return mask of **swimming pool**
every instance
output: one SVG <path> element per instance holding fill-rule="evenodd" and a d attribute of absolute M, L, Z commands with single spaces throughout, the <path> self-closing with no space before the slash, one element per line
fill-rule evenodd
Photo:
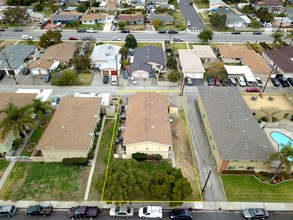
<path fill-rule="evenodd" d="M 275 132 L 271 132 L 271 137 L 275 140 L 279 147 L 279 150 L 280 152 L 283 147 L 283 145 L 288 145 L 286 144 L 291 143 L 291 146 L 293 146 L 293 141 L 287 136 L 279 132 L 273 131 Z M 293 161 L 293 158 L 291 157 L 287 158 L 291 161 Z"/>

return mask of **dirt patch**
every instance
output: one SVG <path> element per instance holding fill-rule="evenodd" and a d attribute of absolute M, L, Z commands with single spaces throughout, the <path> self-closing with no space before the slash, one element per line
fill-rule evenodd
<path fill-rule="evenodd" d="M 200 200 L 200 198 L 198 188 L 199 181 L 198 183 L 197 179 L 197 175 L 195 166 L 195 162 L 193 158 L 193 154 L 191 148 L 190 142 L 189 140 L 187 127 L 185 123 L 185 119 L 183 110 L 180 113 L 180 117 L 176 118 L 173 118 L 173 122 L 171 125 L 173 140 L 175 158 L 176 168 L 180 168 L 184 177 L 186 177 L 190 183 L 193 190 L 193 194 L 187 199 L 190 200 Z"/>

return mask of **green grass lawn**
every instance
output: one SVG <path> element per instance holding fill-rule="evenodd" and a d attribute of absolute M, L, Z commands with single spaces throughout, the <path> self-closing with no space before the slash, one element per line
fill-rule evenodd
<path fill-rule="evenodd" d="M 38 46 L 39 42 L 37 38 L 37 42 L 35 39 L 35 41 L 27 40 L 22 40 L 18 42 L 18 44 L 29 45 L 33 45 Z"/>
<path fill-rule="evenodd" d="M 178 49 L 187 49 L 187 47 L 186 43 L 180 43 L 176 42 L 174 46 L 174 43 L 171 43 L 171 44 L 172 51 L 174 47 L 174 52 L 177 53 L 178 51 Z"/>
<path fill-rule="evenodd" d="M 92 25 L 88 24 L 81 24 L 77 27 L 80 28 L 86 28 L 87 29 L 91 28 L 99 30 L 103 30 L 104 26 L 103 24 L 96 24 Z"/>
<path fill-rule="evenodd" d="M 9 162 L 4 159 L 2 160 L 0 160 L 0 178 L 1 178 L 9 164 Z"/>
<path fill-rule="evenodd" d="M 222 175 L 221 177 L 227 198 L 229 202 L 239 201 L 240 202 L 293 202 L 293 181 L 287 182 L 282 183 L 277 185 L 270 185 L 263 183 L 258 180 L 253 176 L 242 176 Z"/>
<path fill-rule="evenodd" d="M 151 46 L 150 45 L 162 48 L 162 43 L 158 43 L 152 42 L 153 43 L 142 42 L 138 42 L 137 45 L 138 49 L 139 48 L 147 46 Z"/>
<path fill-rule="evenodd" d="M 65 166 L 61 163 L 51 163 L 23 162 L 17 162 L 13 168 L 0 193 L 0 198 L 6 200 L 38 200 L 42 201 L 49 200 L 56 200 L 63 201 L 68 200 L 79 201 L 83 200 L 89 171 L 89 167 L 82 169 L 78 166 Z"/>
<path fill-rule="evenodd" d="M 82 84 L 80 85 L 91 85 L 91 83 L 93 79 L 93 74 L 91 73 L 80 73 L 79 76 L 81 78 Z"/>

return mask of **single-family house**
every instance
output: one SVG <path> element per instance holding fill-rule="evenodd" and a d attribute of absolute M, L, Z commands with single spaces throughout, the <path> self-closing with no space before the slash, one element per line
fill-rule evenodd
<path fill-rule="evenodd" d="M 130 72 L 133 77 L 140 78 L 147 78 L 151 75 L 149 74 L 152 73 L 156 71 L 160 71 L 158 72 L 164 71 L 165 67 L 165 55 L 163 49 L 158 47 L 152 46 L 145 46 L 147 47 L 137 48 L 136 47 L 133 58 L 133 62 L 130 65 Z"/>
<path fill-rule="evenodd" d="M 252 5 L 256 8 L 254 9 L 258 10 L 260 8 L 264 7 L 268 9 L 268 12 L 277 14 L 280 13 L 284 12 L 286 10 L 283 8 L 284 2 L 281 0 L 260 0 L 262 1 L 258 1 Z"/>
<path fill-rule="evenodd" d="M 212 11 L 216 11 L 218 7 L 225 7 L 226 5 L 227 4 L 223 1 L 221 0 L 210 0 L 209 3 L 209 10 Z"/>
<path fill-rule="evenodd" d="M 126 158 L 132 158 L 132 153 L 160 154 L 164 160 L 169 158 L 169 153 L 173 145 L 171 129 L 169 118 L 168 109 L 168 101 L 167 96 L 156 93 L 137 93 L 128 97 L 127 113 L 126 114 L 125 130 L 123 142 L 123 146 L 125 146 L 125 150 Z"/>
<path fill-rule="evenodd" d="M 118 75 L 119 77 L 121 65 L 120 63 L 121 57 L 121 53 L 120 55 L 119 51 L 121 47 L 119 46 L 108 44 L 103 44 L 101 45 L 96 45 L 94 48 L 90 58 L 95 69 L 97 69 L 101 71 L 101 75 L 107 76 Z"/>
<path fill-rule="evenodd" d="M 18 107 L 22 107 L 33 102 L 31 101 L 35 98 L 36 98 L 37 93 L 28 93 L 24 94 L 20 93 L 5 93 L 1 92 L 0 95 L 0 110 L 1 110 L 5 109 L 8 103 L 11 103 Z M 12 131 L 8 133 L 3 137 L 0 134 L 0 154 L 3 155 L 7 153 L 11 150 L 13 142 L 16 138 L 13 133 Z M 0 114 L 0 120 L 1 122 L 4 118 L 6 114 Z"/>
<path fill-rule="evenodd" d="M 270 169 L 270 163 L 268 163 L 269 156 L 276 151 L 265 133 L 260 126 L 248 107 L 237 88 L 227 87 L 216 88 L 204 87 L 198 87 L 199 96 L 198 97 L 198 105 L 207 135 L 212 154 L 212 159 L 219 173 L 221 173 L 225 170 L 243 170 L 266 171 Z"/>
<path fill-rule="evenodd" d="M 34 45 L 29 45 L 18 44 L 14 45 L 11 45 L 2 50 L 0 54 L 0 72 L 1 74 L 12 75 L 18 75 L 21 71 L 26 65 L 26 61 L 30 59 L 30 56 L 34 55 L 37 49 L 38 48 Z"/>
<path fill-rule="evenodd" d="M 274 17 L 274 19 L 273 26 L 278 27 L 292 27 L 293 25 L 293 20 L 291 18 L 287 17 Z"/>
<path fill-rule="evenodd" d="M 175 9 L 174 5 L 170 4 L 159 4 L 157 7 L 165 9 L 175 10 Z"/>
<path fill-rule="evenodd" d="M 60 162 L 65 158 L 86 158 L 91 149 L 95 135 L 95 131 L 97 124 L 99 121 L 101 99 L 99 98 L 63 97 L 50 122 L 32 154 L 32 161 L 56 162 Z"/>
<path fill-rule="evenodd" d="M 125 23 L 131 25 L 144 24 L 145 20 L 144 15 L 140 14 L 122 14 L 118 15 L 118 21 L 121 22 L 127 22 Z"/>
<path fill-rule="evenodd" d="M 105 24 L 107 19 L 108 14 L 102 13 L 96 13 L 98 14 L 92 13 L 87 13 L 83 15 L 80 20 L 82 23 L 83 24 L 96 24 L 98 23 Z"/>
<path fill-rule="evenodd" d="M 61 12 L 54 14 L 51 19 L 51 20 L 54 24 L 61 23 L 66 23 L 70 22 L 79 21 L 82 15 L 82 13 L 78 12 L 74 10 L 74 11 L 67 10 L 65 11 L 59 11 Z"/>
<path fill-rule="evenodd" d="M 28 65 L 29 69 L 30 69 L 32 74 L 36 75 L 39 74 L 47 74 L 57 68 L 60 64 L 64 64 L 66 65 L 71 62 L 72 59 L 76 52 L 77 48 L 76 44 L 67 42 L 68 43 L 62 43 L 51 46 L 41 55 L 39 59 L 35 60 Z"/>
<path fill-rule="evenodd" d="M 293 50 L 291 46 L 282 46 L 284 47 L 279 47 L 278 50 L 264 50 L 262 54 L 262 56 L 267 63 L 272 67 L 275 65 L 276 67 L 275 73 L 279 73 L 284 75 L 284 77 L 293 77 Z"/>
<path fill-rule="evenodd" d="M 163 25 L 173 24 L 175 21 L 174 17 L 170 15 L 162 14 L 150 14 L 147 19 L 152 25 L 152 22 L 157 19 L 159 19 Z"/>
<path fill-rule="evenodd" d="M 179 57 L 179 61 L 184 77 L 188 77 L 196 79 L 203 79 L 204 74 L 205 70 L 200 58 L 194 53 L 190 50 L 180 49 L 178 51 Z"/>
<path fill-rule="evenodd" d="M 192 53 L 199 57 L 203 63 L 209 62 L 213 62 L 217 60 L 218 59 L 210 45 L 192 45 L 192 50 L 191 48 Z"/>
<path fill-rule="evenodd" d="M 168 4 L 168 0 L 150 0 L 149 3 L 151 5 L 157 5 L 164 4 Z"/>
<path fill-rule="evenodd" d="M 227 15 L 227 19 L 226 24 L 227 27 L 232 28 L 246 27 L 250 24 L 251 20 L 250 18 L 249 18 L 245 15 L 229 14 L 231 15 Z"/>

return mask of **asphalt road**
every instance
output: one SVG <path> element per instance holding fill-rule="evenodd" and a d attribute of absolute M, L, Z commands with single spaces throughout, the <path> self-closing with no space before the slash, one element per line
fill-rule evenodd
<path fill-rule="evenodd" d="M 193 219 L 198 220 L 241 220 L 245 219 L 241 216 L 240 212 L 193 212 Z M 14 217 L 9 218 L 15 220 L 39 220 L 43 219 L 56 220 L 68 220 L 67 213 L 67 211 L 55 211 L 52 216 L 48 217 L 39 216 L 35 216 L 29 217 L 25 215 L 25 211 L 23 210 L 19 210 Z M 270 212 L 270 220 L 292 220 L 293 212 L 286 212 L 280 213 L 274 212 Z M 108 215 L 108 211 L 103 211 L 99 216 L 97 219 L 109 220 L 113 218 Z M 136 220 L 140 219 L 141 220 L 142 219 L 137 216 L 137 210 L 135 213 L 135 217 L 134 217 L 130 219 Z M 162 219 L 169 219 L 168 217 L 168 213 L 164 211 L 164 218 Z M 114 218 L 117 219 L 126 219 L 124 218 Z"/>

